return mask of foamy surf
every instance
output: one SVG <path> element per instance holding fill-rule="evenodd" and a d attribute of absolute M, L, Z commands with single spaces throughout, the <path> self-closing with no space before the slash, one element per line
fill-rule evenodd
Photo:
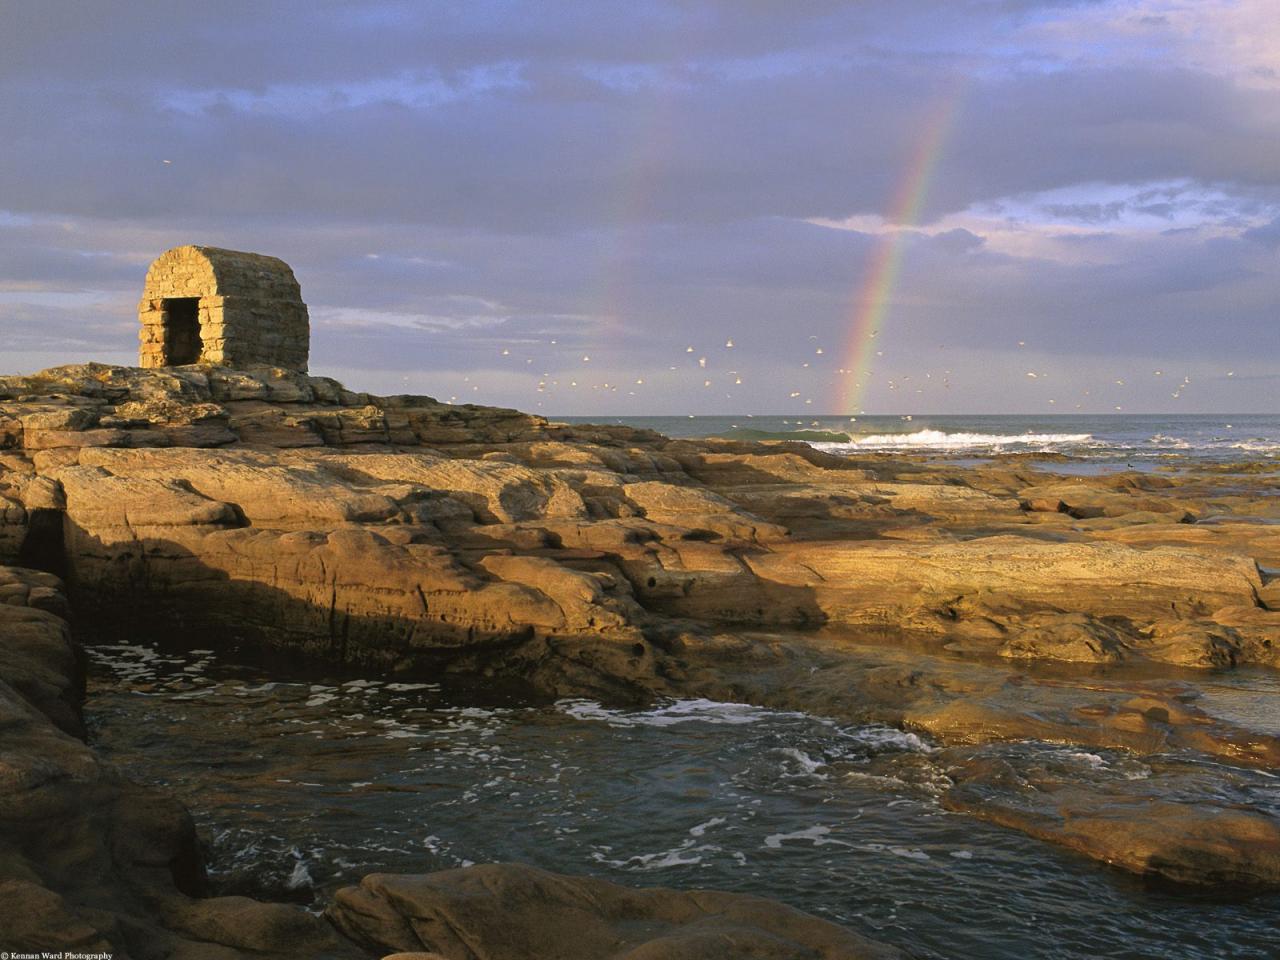
<path fill-rule="evenodd" d="M 693 722 L 698 722 L 716 725 L 746 725 L 776 717 L 801 716 L 742 704 L 699 699 L 674 700 L 647 711 L 632 711 L 607 708 L 595 701 L 566 699 L 556 702 L 558 711 L 579 720 L 600 721 L 616 727 L 634 727 L 639 726 L 664 727 Z"/>
<path fill-rule="evenodd" d="M 852 439 L 847 442 L 811 442 L 815 448 L 834 453 L 855 451 L 928 449 L 951 450 L 1021 447 L 1049 450 L 1065 446 L 1076 446 L 1096 443 L 1093 435 L 1086 433 L 1050 433 L 994 434 L 966 432 L 946 432 L 929 428 L 909 433 L 875 434 Z"/>

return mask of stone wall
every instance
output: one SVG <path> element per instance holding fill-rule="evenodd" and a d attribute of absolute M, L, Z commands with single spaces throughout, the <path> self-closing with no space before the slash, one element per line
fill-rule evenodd
<path fill-rule="evenodd" d="M 289 266 L 278 258 L 211 247 L 183 246 L 164 252 L 149 268 L 140 307 L 140 366 L 150 368 L 172 365 L 165 351 L 166 300 L 177 298 L 199 298 L 198 318 L 203 345 L 198 362 L 242 368 L 266 365 L 305 372 L 309 353 L 309 318 L 298 284 Z"/>

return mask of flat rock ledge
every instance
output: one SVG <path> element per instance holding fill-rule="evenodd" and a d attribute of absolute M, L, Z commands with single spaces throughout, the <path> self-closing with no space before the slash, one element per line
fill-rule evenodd
<path fill-rule="evenodd" d="M 776 902 L 751 896 L 719 892 L 625 887 L 601 880 L 559 875 L 521 864 L 488 864 L 418 876 L 369 874 L 359 886 L 340 889 L 326 914 L 336 927 L 355 942 L 399 956 L 461 960 L 749 960 L 903 960 L 906 954 Z"/>

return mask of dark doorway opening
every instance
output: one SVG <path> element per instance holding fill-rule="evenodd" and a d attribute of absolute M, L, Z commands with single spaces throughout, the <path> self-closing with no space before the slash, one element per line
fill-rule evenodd
<path fill-rule="evenodd" d="M 165 341 L 165 365 L 170 366 L 193 364 L 199 361 L 203 346 L 200 334 L 198 298 L 170 298 L 163 301 Z"/>
<path fill-rule="evenodd" d="M 47 508 L 36 508 L 29 511 L 27 531 L 19 547 L 18 563 L 23 566 L 54 574 L 65 579 L 67 575 L 64 539 L 64 511 Z"/>

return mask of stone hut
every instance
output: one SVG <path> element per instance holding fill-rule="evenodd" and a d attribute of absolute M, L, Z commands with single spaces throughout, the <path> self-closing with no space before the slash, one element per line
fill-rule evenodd
<path fill-rule="evenodd" d="M 165 251 L 149 268 L 140 305 L 140 366 L 147 368 L 193 364 L 214 364 L 239 368 L 270 366 L 306 372 L 309 352 L 309 317 L 295 276 L 287 263 L 271 256 L 188 244 Z"/>

